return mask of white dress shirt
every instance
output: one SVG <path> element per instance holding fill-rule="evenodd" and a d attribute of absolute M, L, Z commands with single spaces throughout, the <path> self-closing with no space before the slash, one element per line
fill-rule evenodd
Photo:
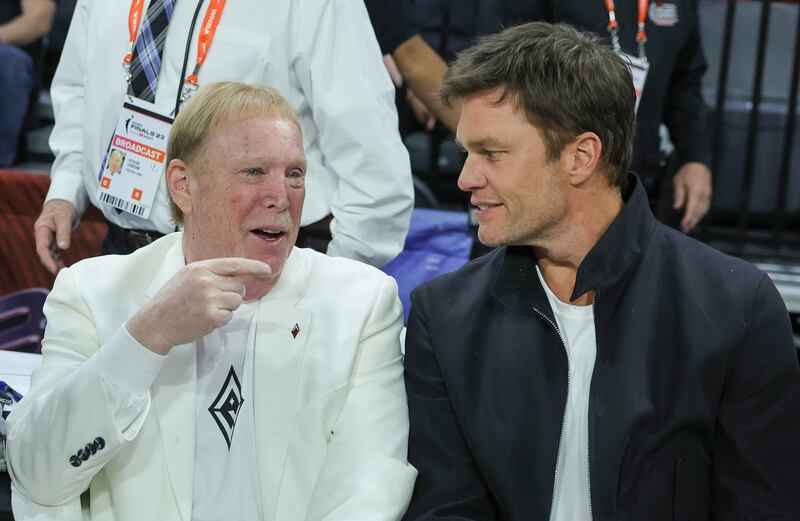
<path fill-rule="evenodd" d="M 350 0 L 240 0 L 227 3 L 206 59 L 198 74 L 200 86 L 216 81 L 229 80 L 274 86 L 286 97 L 299 115 L 308 163 L 307 188 L 302 224 L 313 223 L 332 213 L 330 255 L 348 257 L 379 266 L 394 258 L 403 247 L 413 203 L 413 191 L 408 154 L 399 137 L 393 86 L 386 71 L 363 2 Z M 56 123 L 49 142 L 56 156 L 47 200 L 64 199 L 76 205 L 79 215 L 90 202 L 102 210 L 108 220 L 124 228 L 157 230 L 164 233 L 176 229 L 169 215 L 167 191 L 162 182 L 148 220 L 117 211 L 99 201 L 96 194 L 101 163 L 119 115 L 126 89 L 122 61 L 128 46 L 128 16 L 130 4 L 127 0 L 79 0 L 51 89 Z M 197 2 L 184 0 L 177 1 L 166 39 L 155 104 L 169 113 L 174 108 L 186 46 L 189 40 L 188 68 L 190 72 L 196 59 L 197 35 L 209 0 L 203 0 L 193 36 L 188 33 Z"/>

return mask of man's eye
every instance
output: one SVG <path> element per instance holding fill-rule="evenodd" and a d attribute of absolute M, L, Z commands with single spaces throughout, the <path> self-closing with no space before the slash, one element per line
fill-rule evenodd
<path fill-rule="evenodd" d="M 244 171 L 247 176 L 257 176 L 261 175 L 262 171 L 260 169 L 256 168 L 249 168 Z"/>
<path fill-rule="evenodd" d="M 287 177 L 291 179 L 302 179 L 304 175 L 304 174 L 303 170 L 295 169 L 288 172 Z"/>
<path fill-rule="evenodd" d="M 500 156 L 502 152 L 496 151 L 490 151 L 486 150 L 488 151 L 484 151 L 484 155 L 490 160 L 494 160 L 499 159 Z"/>

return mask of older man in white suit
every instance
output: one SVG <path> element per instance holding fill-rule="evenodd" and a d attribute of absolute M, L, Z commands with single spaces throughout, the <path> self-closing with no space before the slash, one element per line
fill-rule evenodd
<path fill-rule="evenodd" d="M 59 519 L 193 521 L 218 519 L 301 520 L 399 520 L 407 506 L 417 472 L 406 461 L 408 422 L 399 340 L 401 313 L 395 282 L 370 266 L 294 247 L 304 199 L 305 160 L 299 123 L 290 106 L 274 89 L 222 82 L 202 89 L 177 117 L 169 137 L 167 179 L 175 219 L 185 227 L 128 256 L 108 256 L 85 260 L 60 272 L 45 307 L 48 324 L 43 343 L 43 366 L 33 373 L 31 390 L 9 417 L 8 453 L 16 519 Z"/>

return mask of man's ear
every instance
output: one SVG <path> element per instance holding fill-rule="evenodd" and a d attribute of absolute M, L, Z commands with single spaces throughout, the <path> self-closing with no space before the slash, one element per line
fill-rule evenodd
<path fill-rule="evenodd" d="M 570 155 L 569 169 L 570 177 L 570 184 L 577 186 L 581 185 L 592 178 L 600 166 L 600 159 L 602 151 L 602 143 L 599 137 L 593 132 L 584 132 L 576 137 L 573 141 L 567 148 Z"/>
<path fill-rule="evenodd" d="M 172 159 L 167 167 L 165 177 L 170 196 L 172 200 L 183 213 L 185 215 L 190 215 L 192 208 L 190 173 L 190 167 L 183 161 L 179 159 Z"/>

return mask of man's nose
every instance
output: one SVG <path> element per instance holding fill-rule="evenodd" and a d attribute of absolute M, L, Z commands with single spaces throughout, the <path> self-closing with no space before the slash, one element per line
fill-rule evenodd
<path fill-rule="evenodd" d="M 284 174 L 279 175 L 272 175 L 266 176 L 265 182 L 263 188 L 263 195 L 262 199 L 264 203 L 268 208 L 272 208 L 278 211 L 285 211 L 289 206 L 289 189 L 287 180 Z"/>
<path fill-rule="evenodd" d="M 484 187 L 485 183 L 485 177 L 481 174 L 476 155 L 469 154 L 463 166 L 457 182 L 458 187 L 463 191 L 470 192 Z"/>

